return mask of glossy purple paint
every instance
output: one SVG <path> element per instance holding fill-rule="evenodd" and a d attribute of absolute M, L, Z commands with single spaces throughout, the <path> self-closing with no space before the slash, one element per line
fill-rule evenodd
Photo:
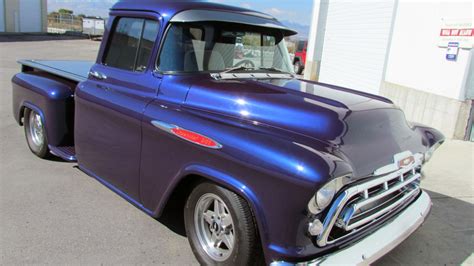
<path fill-rule="evenodd" d="M 13 78 L 13 102 L 15 118 L 20 121 L 23 107 L 33 106 L 41 111 L 47 127 L 47 135 L 51 145 L 60 147 L 68 137 L 73 135 L 79 167 L 128 200 L 154 217 L 160 216 L 176 186 L 182 182 L 200 176 L 232 190 L 247 200 L 255 215 L 267 263 L 276 260 L 295 261 L 312 259 L 339 247 L 331 245 L 318 248 L 306 234 L 308 218 L 306 214 L 307 203 L 317 190 L 329 180 L 350 173 L 354 182 L 370 175 L 379 167 L 391 163 L 395 154 L 403 151 L 422 152 L 444 138 L 437 130 L 418 125 L 410 126 L 406 121 L 402 111 L 385 98 L 334 86 L 295 79 L 251 80 L 214 80 L 207 74 L 177 75 L 154 72 L 160 45 L 171 17 L 180 11 L 192 9 L 207 9 L 231 12 L 248 12 L 248 10 L 209 3 L 141 0 L 137 1 L 121 1 L 114 6 L 97 61 L 90 69 L 107 75 L 107 80 L 89 79 L 78 84 L 73 95 L 74 82 L 49 75 L 34 73 L 28 68 Z M 142 73 L 133 73 L 105 66 L 101 63 L 114 19 L 122 16 L 153 19 L 160 22 L 160 33 L 147 70 Z M 159 129 L 151 123 L 156 120 L 176 125 L 206 136 L 223 144 L 221 149 L 210 149 L 190 143 Z M 345 240 L 349 242 L 370 232 L 373 228 Z"/>
<path fill-rule="evenodd" d="M 51 146 L 59 146 L 66 142 L 72 142 L 72 137 L 74 109 L 74 83 L 66 81 L 61 79 L 48 76 L 43 73 L 19 73 L 13 77 L 12 81 L 13 85 L 12 102 L 14 117 L 19 124 L 23 124 L 21 120 L 25 106 L 40 113 L 47 128 L 46 136 Z"/>

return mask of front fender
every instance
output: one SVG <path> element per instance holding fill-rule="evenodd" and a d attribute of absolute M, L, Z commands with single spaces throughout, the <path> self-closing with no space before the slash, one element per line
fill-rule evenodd
<path fill-rule="evenodd" d="M 413 122 L 409 124 L 411 125 L 411 127 L 422 136 L 422 144 L 428 149 L 439 143 L 443 143 L 445 140 L 445 136 L 438 130 L 419 123 L 415 123 Z"/>
<path fill-rule="evenodd" d="M 180 107 L 156 101 L 147 106 L 142 123 L 142 149 L 140 173 L 140 194 L 143 205 L 158 217 L 178 184 L 185 178 L 200 176 L 225 187 L 246 199 L 255 215 L 266 259 L 269 261 L 291 257 L 304 257 L 314 253 L 314 246 L 306 235 L 308 222 L 306 206 L 317 189 L 333 178 L 351 171 L 349 166 L 321 146 L 322 144 L 297 135 L 291 135 L 287 132 L 280 132 L 261 125 L 257 126 L 228 118 L 222 120 L 218 117 L 181 109 Z M 179 138 L 162 128 L 154 126 L 153 121 L 159 121 L 201 134 L 222 143 L 222 149 L 211 149 L 196 145 Z"/>

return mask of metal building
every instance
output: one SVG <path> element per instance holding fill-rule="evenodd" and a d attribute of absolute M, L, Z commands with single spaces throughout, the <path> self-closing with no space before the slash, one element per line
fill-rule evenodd
<path fill-rule="evenodd" d="M 0 0 L 0 32 L 15 33 L 28 33 L 47 32 L 47 0 Z"/>
<path fill-rule="evenodd" d="M 313 18 L 309 40 L 305 74 L 306 78 L 337 85 L 384 96 L 392 100 L 404 110 L 408 120 L 425 124 L 439 129 L 449 138 L 474 140 L 474 74 L 474 20 L 473 13 L 474 3 L 468 0 L 450 1 L 375 0 L 363 1 L 314 0 Z"/>

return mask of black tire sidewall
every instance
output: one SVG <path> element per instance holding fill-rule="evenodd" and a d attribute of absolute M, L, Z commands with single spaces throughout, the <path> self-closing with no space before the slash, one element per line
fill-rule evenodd
<path fill-rule="evenodd" d="M 48 141 L 47 142 L 46 130 L 44 121 L 42 121 L 43 129 L 43 144 L 40 146 L 36 146 L 33 142 L 30 129 L 30 122 L 29 117 L 32 112 L 36 112 L 32 110 L 27 108 L 26 110 L 25 108 L 24 119 L 24 128 L 25 136 L 28 146 L 32 153 L 36 155 L 41 158 L 47 158 L 49 154 Z"/>
<path fill-rule="evenodd" d="M 250 265 L 252 261 L 255 262 L 255 254 L 251 252 L 255 252 L 255 248 L 248 248 L 255 246 L 258 238 L 256 236 L 256 227 L 252 217 L 247 217 L 244 212 L 241 211 L 242 207 L 242 203 L 235 200 L 236 194 L 211 183 L 202 183 L 196 187 L 190 195 L 185 205 L 184 214 L 187 236 L 192 248 L 193 252 L 201 265 Z M 235 238 L 234 249 L 231 255 L 226 261 L 220 262 L 214 261 L 201 247 L 194 224 L 195 207 L 201 196 L 208 193 L 212 193 L 220 197 L 227 206 L 232 216 L 234 227 Z M 247 230 L 253 231 L 254 237 L 249 237 Z M 249 223 L 253 228 L 246 228 Z"/>

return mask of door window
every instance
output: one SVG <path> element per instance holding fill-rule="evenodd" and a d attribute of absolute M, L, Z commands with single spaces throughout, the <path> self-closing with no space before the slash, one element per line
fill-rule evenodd
<path fill-rule="evenodd" d="M 142 72 L 146 70 L 158 33 L 159 27 L 156 21 L 134 18 L 120 18 L 113 29 L 104 60 L 104 65 L 121 69 L 132 71 Z"/>

